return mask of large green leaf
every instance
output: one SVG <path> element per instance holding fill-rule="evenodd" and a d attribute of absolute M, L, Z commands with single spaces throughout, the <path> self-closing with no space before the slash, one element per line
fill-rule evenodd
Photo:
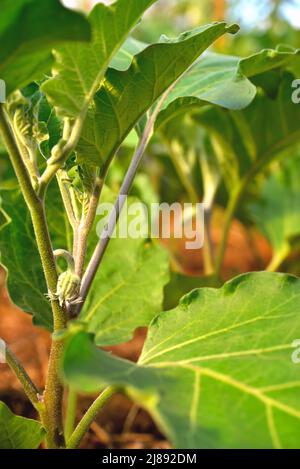
<path fill-rule="evenodd" d="M 158 119 L 157 126 L 163 125 L 167 121 L 172 118 L 174 114 L 178 115 L 208 103 L 214 104 L 232 110 L 241 110 L 248 106 L 253 100 L 257 92 L 257 77 L 267 72 L 272 72 L 272 78 L 275 79 L 281 69 L 300 62 L 300 49 L 291 49 L 283 51 L 279 49 L 265 49 L 251 56 L 244 58 L 213 53 L 208 53 L 195 64 L 179 81 L 166 101 L 165 106 Z M 120 56 L 119 64 L 117 61 L 117 66 L 123 63 Z M 131 50 L 129 43 L 127 54 Z"/>
<path fill-rule="evenodd" d="M 72 44 L 55 50 L 56 62 L 54 68 L 55 76 L 49 80 L 43 85 L 43 89 L 52 105 L 56 107 L 62 116 L 75 118 L 89 105 L 101 82 L 112 58 L 121 46 L 130 31 L 138 22 L 145 10 L 153 4 L 155 0 L 119 0 L 107 7 L 101 3 L 95 6 L 89 17 L 92 29 L 92 42 L 88 44 Z"/>
<path fill-rule="evenodd" d="M 275 97 L 268 96 L 268 76 L 261 77 L 261 85 L 266 86 L 265 90 L 261 89 L 250 106 L 241 111 L 229 111 L 213 106 L 202 107 L 194 116 L 195 121 L 207 129 L 212 139 L 225 175 L 225 181 L 229 191 L 235 190 L 236 184 L 242 176 L 254 176 L 284 151 L 297 143 L 300 137 L 300 128 L 298 123 L 300 118 L 300 108 L 291 101 L 291 85 L 295 77 L 288 72 L 283 72 L 278 76 Z"/>
<path fill-rule="evenodd" d="M 52 316 L 50 304 L 46 297 L 47 289 L 41 264 L 35 240 L 29 213 L 27 209 L 20 193 L 16 191 L 2 191 L 2 195 L 3 208 L 12 221 L 2 229 L 0 235 L 0 247 L 1 263 L 8 272 L 7 283 L 9 293 L 13 302 L 24 311 L 33 315 L 35 323 L 50 329 L 52 328 Z"/>
<path fill-rule="evenodd" d="M 169 97 L 166 106 L 158 118 L 157 125 L 168 136 L 168 127 L 172 128 L 172 120 L 177 119 L 184 113 L 191 112 L 196 122 L 206 128 L 213 141 L 214 149 L 218 156 L 228 188 L 235 189 L 235 183 L 248 171 L 252 171 L 254 167 L 266 164 L 299 139 L 299 128 L 297 124 L 299 117 L 299 107 L 294 104 L 291 99 L 292 82 L 294 78 L 287 70 L 300 61 L 300 51 L 292 48 L 283 51 L 279 48 L 278 50 L 265 50 L 243 59 L 217 54 L 208 54 L 191 69 L 177 85 Z M 207 103 L 216 104 L 212 107 Z"/>
<path fill-rule="evenodd" d="M 0 449 L 34 449 L 38 448 L 44 437 L 45 433 L 40 423 L 34 420 L 14 415 L 6 405 L 2 402 L 0 402 Z"/>
<path fill-rule="evenodd" d="M 195 290 L 183 298 L 176 309 L 161 314 L 152 322 L 142 355 L 137 365 L 111 356 L 95 347 L 90 336 L 83 332 L 74 335 L 67 346 L 64 361 L 64 374 L 68 382 L 81 391 L 96 391 L 109 384 L 121 385 L 130 396 L 149 411 L 177 448 L 300 448 L 300 432 L 299 369 L 292 359 L 293 349 L 292 344 L 299 334 L 300 322 L 300 280 L 293 276 L 265 273 L 246 274 L 235 278 L 219 289 L 206 288 Z"/>
<path fill-rule="evenodd" d="M 289 158 L 289 159 L 280 167 L 269 176 L 264 183 L 262 189 L 259 199 L 250 205 L 250 211 L 253 219 L 257 225 L 266 236 L 272 245 L 273 251 L 273 261 L 278 265 L 290 254 L 294 239 L 300 235 L 300 215 L 299 211 L 300 203 L 300 190 L 299 186 L 300 172 L 300 157 Z"/>
<path fill-rule="evenodd" d="M 87 330 L 95 334 L 96 343 L 100 345 L 109 345 L 124 342 L 130 339 L 134 330 L 138 327 L 147 326 L 162 308 L 164 286 L 168 281 L 168 256 L 160 246 L 150 241 L 113 239 L 95 279 L 83 311 L 80 317 L 87 325 Z"/>
<path fill-rule="evenodd" d="M 7 93 L 24 86 L 34 79 L 40 78 L 42 74 L 49 71 L 52 63 L 51 48 L 63 42 L 70 41 L 90 40 L 90 27 L 84 17 L 63 7 L 59 0 L 1 0 L 0 41 L 1 45 L 0 54 L 0 76 L 6 83 Z"/>
<path fill-rule="evenodd" d="M 104 82 L 95 96 L 94 108 L 90 109 L 77 150 L 79 161 L 99 166 L 111 159 L 132 128 L 136 125 L 139 120 L 152 106 L 162 93 L 172 85 L 214 41 L 227 32 L 234 33 L 239 29 L 236 25 L 228 26 L 224 23 L 214 23 L 180 35 L 177 39 L 171 40 L 163 37 L 159 43 L 151 45 L 135 56 L 130 67 L 124 71 L 111 68 L 107 71 Z"/>

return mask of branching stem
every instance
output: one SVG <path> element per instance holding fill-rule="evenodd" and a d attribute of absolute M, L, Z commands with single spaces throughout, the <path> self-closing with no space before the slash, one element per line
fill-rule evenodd
<path fill-rule="evenodd" d="M 86 299 L 91 286 L 107 248 L 120 216 L 139 166 L 143 157 L 145 150 L 153 134 L 156 119 L 166 98 L 170 91 L 170 89 L 168 89 L 159 101 L 155 109 L 149 118 L 146 126 L 141 138 L 138 146 L 134 154 L 120 189 L 119 194 L 111 214 L 109 218 L 107 226 L 96 247 L 83 278 L 80 293 L 81 302 L 74 307 L 74 314 L 78 315 L 82 308 Z"/>
<path fill-rule="evenodd" d="M 57 284 L 57 273 L 53 250 L 48 229 L 46 218 L 43 198 L 37 195 L 31 183 L 31 180 L 18 148 L 11 128 L 8 122 L 2 105 L 0 108 L 0 132 L 7 149 L 21 189 L 26 203 L 30 212 L 38 249 L 40 256 L 49 293 L 55 293 Z M 64 446 L 62 412 L 63 388 L 58 373 L 61 358 L 63 351 L 63 342 L 54 340 L 52 343 L 47 380 L 44 396 L 44 400 L 46 409 L 43 421 L 47 431 L 47 446 L 53 448 Z M 58 302 L 53 300 L 51 303 L 53 313 L 54 331 L 58 331 L 66 327 L 67 315 L 63 308 L 61 308 Z"/>

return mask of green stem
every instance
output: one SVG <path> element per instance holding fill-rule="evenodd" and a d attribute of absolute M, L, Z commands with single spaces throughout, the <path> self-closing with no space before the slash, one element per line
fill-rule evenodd
<path fill-rule="evenodd" d="M 109 387 L 105 389 L 93 403 L 87 411 L 79 423 L 71 436 L 67 442 L 67 449 L 74 449 L 78 448 L 84 436 L 92 423 L 96 418 L 98 414 L 103 407 L 110 398 L 117 390 L 113 387 Z"/>
<path fill-rule="evenodd" d="M 6 346 L 5 350 L 5 354 L 6 362 L 19 380 L 24 390 L 24 391 L 34 407 L 40 412 L 43 405 L 41 399 L 41 395 L 39 391 L 30 378 L 23 366 L 16 357 L 10 349 Z"/>
<path fill-rule="evenodd" d="M 68 270 L 69 270 L 74 273 L 75 269 L 75 264 L 74 259 L 71 253 L 63 249 L 58 249 L 54 251 L 54 256 L 56 261 L 59 257 L 65 258 L 63 259 L 66 261 Z"/>
<path fill-rule="evenodd" d="M 86 113 L 86 110 L 83 110 L 76 120 L 73 126 L 68 139 L 65 143 L 61 149 L 60 153 L 54 159 L 50 158 L 47 162 L 47 167 L 40 179 L 40 184 L 39 195 L 43 198 L 50 183 L 53 178 L 62 167 L 66 161 L 69 156 L 75 148 L 79 140 Z M 69 123 L 66 123 L 67 127 L 69 132 Z"/>
<path fill-rule="evenodd" d="M 68 393 L 67 404 L 66 414 L 65 421 L 65 438 L 67 442 L 70 438 L 74 430 L 75 425 L 76 413 L 78 398 L 78 397 L 76 392 L 70 388 Z"/>
<path fill-rule="evenodd" d="M 188 195 L 189 199 L 192 203 L 198 203 L 199 199 L 198 195 L 190 179 L 190 169 L 189 167 L 183 158 L 179 150 L 177 149 L 175 144 L 169 143 L 167 140 L 166 142 L 169 149 L 170 156 L 173 163 L 175 169 L 180 180 Z"/>
<path fill-rule="evenodd" d="M 70 225 L 72 226 L 73 230 L 75 230 L 79 222 L 77 220 L 75 215 L 72 201 L 71 197 L 70 192 L 64 179 L 66 179 L 66 175 L 65 171 L 61 170 L 56 175 L 61 195 L 63 201 L 64 207 L 66 211 Z"/>
<path fill-rule="evenodd" d="M 225 219 L 223 227 L 223 234 L 222 238 L 217 254 L 215 273 L 218 279 L 220 276 L 224 258 L 227 245 L 228 237 L 231 225 L 233 219 L 239 204 L 241 197 L 244 192 L 246 186 L 246 182 L 243 182 L 237 186 L 236 190 L 233 191 L 230 197 L 228 205 L 225 214 Z"/>
<path fill-rule="evenodd" d="M 82 277 L 87 249 L 88 237 L 92 228 L 94 222 L 99 201 L 104 182 L 105 175 L 98 177 L 95 183 L 94 189 L 90 200 L 88 210 L 86 215 L 80 223 L 77 229 L 76 238 L 76 248 L 74 246 L 74 250 L 76 249 L 75 262 L 75 273 L 80 277 Z"/>
<path fill-rule="evenodd" d="M 285 260 L 288 256 L 290 252 L 290 249 L 288 245 L 281 250 L 281 251 L 274 254 L 271 260 L 266 269 L 266 271 L 270 272 L 274 272 L 278 270 L 280 266 Z"/>
<path fill-rule="evenodd" d="M 203 249 L 204 271 L 205 275 L 213 275 L 215 270 L 214 248 L 211 233 L 211 221 L 212 211 L 211 207 L 205 208 L 204 233 L 205 237 Z"/>
<path fill-rule="evenodd" d="M 55 293 L 57 284 L 57 271 L 47 224 L 44 204 L 44 200 L 37 195 L 31 183 L 31 180 L 18 148 L 11 128 L 6 118 L 3 107 L 4 106 L 0 106 L 0 130 L 2 139 L 7 149 L 26 203 L 30 212 L 36 240 L 49 293 Z M 60 341 L 53 341 L 52 344 L 49 363 L 49 368 L 44 396 L 46 411 L 43 421 L 47 432 L 47 445 L 52 448 L 59 447 L 64 444 L 62 415 L 63 387 L 60 381 L 59 374 L 60 361 L 63 351 L 63 343 Z M 58 301 L 52 301 L 51 304 L 53 313 L 54 325 L 54 333 L 66 327 L 67 317 L 66 313 L 60 306 Z"/>

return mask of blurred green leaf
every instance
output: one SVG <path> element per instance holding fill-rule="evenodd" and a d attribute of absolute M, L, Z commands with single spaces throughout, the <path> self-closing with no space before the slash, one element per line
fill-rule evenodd
<path fill-rule="evenodd" d="M 52 48 L 64 42 L 73 41 L 85 41 L 90 39 L 90 26 L 83 16 L 63 7 L 59 0 L 1 0 L 0 41 L 1 45 L 0 56 L 0 76 L 6 83 L 7 95 L 16 89 L 24 86 L 33 80 L 41 78 L 43 74 L 49 71 L 53 60 L 51 53 Z"/>
<path fill-rule="evenodd" d="M 291 95 L 291 87 L 294 77 L 288 72 L 282 72 L 275 99 L 270 97 L 261 88 L 252 104 L 242 111 L 227 111 L 218 107 L 208 106 L 204 107 L 198 112 L 193 115 L 195 121 L 205 128 L 209 133 L 222 166 L 225 182 L 229 192 L 234 191 L 241 178 L 248 178 L 249 182 L 271 162 L 285 151 L 298 143 L 300 136 L 300 129 L 298 124 L 300 117 L 300 107 L 292 102 Z"/>
<path fill-rule="evenodd" d="M 214 53 L 208 53 L 203 57 L 193 66 L 189 72 L 185 74 L 168 97 L 165 104 L 165 110 L 161 112 L 157 123 L 157 127 L 163 124 L 175 115 L 180 114 L 189 110 L 208 103 L 215 104 L 224 108 L 235 110 L 240 110 L 245 108 L 252 102 L 255 97 L 257 92 L 255 79 L 263 74 L 265 81 L 269 76 L 266 72 L 276 71 L 276 76 L 281 69 L 286 69 L 296 63 L 300 63 L 300 50 L 291 48 L 284 51 L 273 49 L 263 50 L 246 58 L 242 58 Z"/>
<path fill-rule="evenodd" d="M 298 156 L 293 158 L 289 158 L 283 165 L 272 173 L 266 180 L 263 185 L 259 199 L 250 205 L 250 212 L 254 221 L 271 243 L 273 250 L 273 259 L 270 268 L 275 268 L 280 265 L 290 253 L 293 245 L 293 239 L 300 235 L 300 214 L 299 210 L 300 204 L 300 190 L 299 186 L 300 174 L 300 158 Z"/>

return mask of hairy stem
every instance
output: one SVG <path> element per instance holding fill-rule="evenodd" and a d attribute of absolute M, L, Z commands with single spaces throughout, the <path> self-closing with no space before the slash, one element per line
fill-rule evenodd
<path fill-rule="evenodd" d="M 57 284 L 57 271 L 47 224 L 44 204 L 44 200 L 37 195 L 31 183 L 30 177 L 22 159 L 10 126 L 7 120 L 2 105 L 0 108 L 0 130 L 2 138 L 6 146 L 26 203 L 30 212 L 37 244 L 49 293 L 55 293 Z M 61 384 L 58 373 L 60 361 L 63 350 L 63 344 L 59 341 L 53 341 L 52 343 L 46 387 L 44 395 L 44 400 L 46 408 L 46 414 L 43 422 L 46 427 L 47 433 L 47 443 L 49 447 L 60 447 L 63 443 L 62 403 L 63 399 L 63 387 Z M 51 302 L 53 314 L 55 332 L 65 328 L 67 319 L 65 311 L 60 306 L 57 300 Z"/>
<path fill-rule="evenodd" d="M 75 148 L 79 140 L 86 113 L 86 111 L 79 115 L 74 124 L 70 133 L 69 122 L 66 123 L 67 128 L 70 135 L 68 139 L 63 146 L 59 154 L 54 159 L 50 158 L 47 163 L 48 163 L 47 167 L 40 179 L 40 186 L 39 193 L 42 198 L 44 196 L 48 186 L 53 178 L 62 167 L 66 161 L 69 156 Z M 64 135 L 66 132 L 64 128 Z"/>
<path fill-rule="evenodd" d="M 105 389 L 93 403 L 87 411 L 79 423 L 71 436 L 67 442 L 66 449 L 74 449 L 78 448 L 84 436 L 102 408 L 110 398 L 116 391 L 115 387 L 109 387 Z"/>
<path fill-rule="evenodd" d="M 74 250 L 76 249 L 75 258 L 75 273 L 80 277 L 82 277 L 84 266 L 86 254 L 88 238 L 94 222 L 99 201 L 104 182 L 104 177 L 97 177 L 94 188 L 89 204 L 87 213 L 79 225 L 77 229 L 76 238 L 76 248 L 74 246 Z"/>
<path fill-rule="evenodd" d="M 41 395 L 39 391 L 30 378 L 23 366 L 17 358 L 10 349 L 6 345 L 5 351 L 6 361 L 9 366 L 19 380 L 24 390 L 24 391 L 34 407 L 40 412 L 43 405 L 41 401 Z"/>
<path fill-rule="evenodd" d="M 65 438 L 67 442 L 70 438 L 73 432 L 75 427 L 76 411 L 77 407 L 78 397 L 76 392 L 70 388 L 68 392 L 67 400 L 67 404 L 65 420 Z"/>
<path fill-rule="evenodd" d="M 65 181 L 64 180 L 66 176 L 64 171 L 60 170 L 57 174 L 57 178 L 58 184 L 63 202 L 65 210 L 67 214 L 69 222 L 73 229 L 74 230 L 75 230 L 79 222 L 76 218 L 70 192 Z"/>

